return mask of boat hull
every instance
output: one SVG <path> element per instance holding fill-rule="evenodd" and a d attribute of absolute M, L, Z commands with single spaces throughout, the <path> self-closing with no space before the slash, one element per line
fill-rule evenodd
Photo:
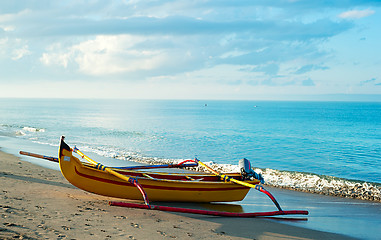
<path fill-rule="evenodd" d="M 251 188 L 231 183 L 220 181 L 204 181 L 161 179 L 149 177 L 136 177 L 146 193 L 150 201 L 165 201 L 188 202 L 221 202 L 242 201 Z M 126 199 L 139 200 L 143 200 L 141 192 L 132 184 L 106 172 L 83 164 L 79 159 L 72 155 L 72 151 L 61 146 L 59 156 L 59 163 L 61 171 L 64 176 L 70 183 L 79 188 L 86 191 L 105 196 Z M 257 184 L 257 181 L 249 181 L 250 183 Z"/>

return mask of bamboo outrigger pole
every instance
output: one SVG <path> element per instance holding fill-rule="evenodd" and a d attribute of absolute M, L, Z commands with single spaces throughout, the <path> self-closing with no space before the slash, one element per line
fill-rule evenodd
<path fill-rule="evenodd" d="M 193 214 L 208 215 L 226 217 L 250 218 L 257 217 L 270 217 L 288 215 L 308 215 L 307 211 L 298 210 L 282 211 L 260 212 L 238 213 L 234 212 L 214 211 L 209 210 L 193 209 L 174 207 L 163 206 L 153 205 L 148 206 L 144 204 L 132 203 L 124 202 L 110 201 L 109 204 L 111 206 L 115 206 L 131 208 L 138 208 L 142 209 L 155 210 L 172 212 L 191 213 Z M 308 220 L 305 218 L 286 218 L 292 220 Z"/>
<path fill-rule="evenodd" d="M 58 158 L 55 157 L 42 155 L 28 152 L 22 151 L 18 152 L 22 155 L 30 156 L 32 157 L 39 158 L 51 161 L 56 163 L 60 163 L 59 162 Z"/>

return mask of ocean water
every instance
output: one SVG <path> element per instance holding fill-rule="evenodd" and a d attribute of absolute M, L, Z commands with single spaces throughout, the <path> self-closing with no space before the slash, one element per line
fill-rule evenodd
<path fill-rule="evenodd" d="M 271 182 L 285 175 L 296 172 L 324 179 L 328 176 L 357 181 L 374 183 L 378 186 L 381 182 L 381 102 L 303 102 L 255 101 L 197 101 L 175 100 L 73 100 L 51 99 L 0 99 L 0 135 L 47 145 L 58 146 L 60 135 L 65 135 L 68 143 L 88 152 L 92 152 L 104 156 L 127 160 L 132 159 L 188 159 L 196 157 L 205 162 L 211 161 L 218 164 L 231 164 L 236 166 L 241 158 L 248 158 L 254 167 L 269 177 Z"/>
<path fill-rule="evenodd" d="M 94 159 L 110 165 L 132 165 L 131 160 L 146 163 L 169 162 L 196 157 L 222 171 L 237 171 L 239 158 L 248 158 L 255 170 L 262 173 L 267 185 L 347 197 L 364 197 L 372 202 L 297 192 L 271 189 L 284 209 L 298 209 L 311 211 L 307 222 L 289 223 L 295 225 L 319 230 L 339 233 L 365 239 L 379 239 L 380 234 L 381 206 L 379 202 L 381 197 L 381 102 L 303 102 L 245 101 L 105 100 L 22 99 L 21 99 L 0 99 L 0 148 L 16 154 L 20 149 L 56 157 L 60 136 L 66 136 L 66 142 L 71 146 L 76 146 Z M 242 202 L 236 203 L 243 211 L 274 211 L 274 206 L 266 196 L 257 191 L 251 191 Z M 228 208 L 232 205 L 216 204 L 205 206 L 209 208 L 217 207 Z M 26 158 L 35 163 L 43 162 L 37 159 Z M 45 163 L 53 168 L 57 168 L 57 164 Z"/>

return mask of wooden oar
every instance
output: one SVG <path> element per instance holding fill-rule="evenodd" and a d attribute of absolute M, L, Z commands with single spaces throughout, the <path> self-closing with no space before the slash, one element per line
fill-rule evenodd
<path fill-rule="evenodd" d="M 79 155 L 84 159 L 88 161 L 94 165 L 97 169 L 108 172 L 108 173 L 113 175 L 132 184 L 136 186 L 142 194 L 144 201 L 146 205 L 149 205 L 149 201 L 147 195 L 142 187 L 138 182 L 136 178 L 130 177 L 119 173 L 106 166 L 102 165 L 102 164 L 95 161 L 90 158 L 84 154 L 76 147 L 74 147 L 73 151 L 77 153 Z"/>
<path fill-rule="evenodd" d="M 279 204 L 273 195 L 262 187 L 263 186 L 251 184 L 246 182 L 240 181 L 231 177 L 220 173 L 208 166 L 204 163 L 197 159 L 194 160 L 199 164 L 204 167 L 212 173 L 220 177 L 221 179 L 222 180 L 226 182 L 231 182 L 248 187 L 253 188 L 257 190 L 266 194 L 273 202 L 278 209 L 279 211 L 283 211 L 280 206 Z"/>

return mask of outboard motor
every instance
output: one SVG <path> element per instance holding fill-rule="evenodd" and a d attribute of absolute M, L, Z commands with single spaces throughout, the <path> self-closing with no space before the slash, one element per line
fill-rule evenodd
<path fill-rule="evenodd" d="M 241 171 L 241 175 L 244 180 L 251 180 L 258 179 L 263 185 L 264 181 L 264 180 L 261 174 L 256 173 L 251 167 L 250 161 L 245 158 L 239 160 L 239 166 Z"/>

